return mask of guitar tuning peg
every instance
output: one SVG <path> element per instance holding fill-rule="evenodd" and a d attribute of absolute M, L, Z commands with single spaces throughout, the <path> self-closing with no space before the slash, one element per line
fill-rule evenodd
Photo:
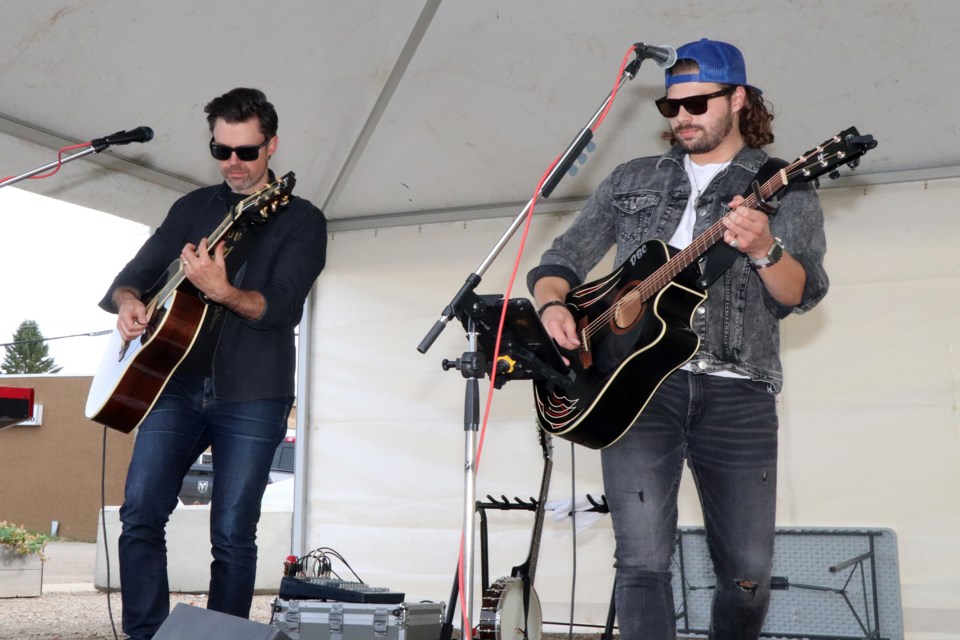
<path fill-rule="evenodd" d="M 834 180 L 840 177 L 840 171 L 835 169 L 828 174 L 830 179 L 834 179 Z"/>

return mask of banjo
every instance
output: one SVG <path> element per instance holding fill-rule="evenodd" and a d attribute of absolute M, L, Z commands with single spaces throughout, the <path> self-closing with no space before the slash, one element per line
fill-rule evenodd
<path fill-rule="evenodd" d="M 528 558 L 524 563 L 512 569 L 511 576 L 500 578 L 483 593 L 480 616 L 477 634 L 478 640 L 540 640 L 542 631 L 542 616 L 540 602 L 533 585 L 544 519 L 544 507 L 548 492 L 552 465 L 552 445 L 551 436 L 540 429 L 540 442 L 544 458 L 544 465 L 540 492 L 535 511 L 535 518 Z"/>

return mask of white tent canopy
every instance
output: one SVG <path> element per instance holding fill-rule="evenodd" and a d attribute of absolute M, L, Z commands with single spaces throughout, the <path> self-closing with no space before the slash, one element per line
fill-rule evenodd
<path fill-rule="evenodd" d="M 302 176 L 297 192 L 322 206 L 337 227 L 417 221 L 499 214 L 528 199 L 540 174 L 586 121 L 613 86 L 621 59 L 634 41 L 675 46 L 705 36 L 737 42 L 746 55 L 749 79 L 773 101 L 777 112 L 775 154 L 790 158 L 852 124 L 883 139 L 862 172 L 877 180 L 958 175 L 956 133 L 944 118 L 953 104 L 953 34 L 960 6 L 944 1 L 861 0 L 843 3 L 803 0 L 785 5 L 754 0 L 694 2 L 476 2 L 428 0 L 342 2 L 291 0 L 267 7 L 254 3 L 89 1 L 73 4 L 38 0 L 11 4 L 0 41 L 0 60 L 5 90 L 0 109 L 0 134 L 50 147 L 58 140 L 81 141 L 144 124 L 156 130 L 155 141 L 112 150 L 129 161 L 115 168 L 180 191 L 219 179 L 205 147 L 207 136 L 202 107 L 210 98 L 236 86 L 259 86 L 279 106 L 281 148 L 274 165 Z M 623 91 L 601 134 L 587 170 L 561 184 L 554 198 L 584 198 L 601 177 L 625 158 L 659 152 L 662 121 L 651 101 L 662 94 L 662 72 L 649 61 Z M 27 185 L 85 205 L 103 187 L 62 179 Z M 155 225 L 166 210 L 166 197 L 135 208 L 119 201 L 107 211 Z M 13 148 L 6 153 L 8 167 L 32 168 L 32 158 Z"/>
<path fill-rule="evenodd" d="M 203 104 L 234 86 L 258 86 L 280 111 L 280 149 L 272 165 L 298 173 L 297 193 L 323 207 L 331 221 L 330 258 L 310 304 L 300 406 L 306 417 L 302 548 L 330 546 L 342 551 L 368 582 L 405 590 L 411 598 L 447 599 L 456 561 L 463 471 L 462 378 L 438 365 L 466 349 L 460 328 L 451 324 L 425 357 L 414 349 L 442 309 L 534 191 L 539 176 L 608 95 L 627 47 L 637 41 L 675 46 L 704 36 L 736 42 L 746 54 L 749 78 L 776 106 L 774 154 L 791 159 L 851 124 L 881 141 L 855 175 L 824 185 L 832 292 L 814 312 L 783 323 L 786 384 L 781 404 L 781 526 L 893 528 L 898 537 L 906 638 L 948 637 L 960 627 L 960 428 L 956 417 L 960 267 L 954 206 L 960 192 L 960 156 L 952 113 L 960 4 L 941 0 L 770 3 L 753 0 L 652 2 L 477 2 L 453 1 L 224 3 L 36 0 L 11 4 L 0 41 L 0 66 L 6 91 L 0 105 L 0 154 L 9 176 L 52 161 L 51 149 L 146 124 L 157 138 L 73 163 L 52 179 L 20 183 L 23 187 L 155 226 L 175 196 L 219 178 L 207 152 Z M 648 61 L 622 90 L 578 176 L 565 179 L 535 219 L 520 270 L 523 274 L 599 181 L 623 159 L 662 152 L 662 121 L 651 102 L 662 94 L 662 72 Z M 510 383 L 497 393 L 478 483 L 479 495 L 535 496 L 541 468 L 527 383 Z M 610 591 L 612 538 L 607 518 L 577 536 L 577 621 L 603 623 Z M 548 520 L 537 585 L 548 620 L 569 618 L 572 541 L 568 524 Z M 602 494 L 596 452 L 578 449 L 574 473 L 569 448 L 559 442 L 552 495 Z M 515 514 L 492 521 L 491 572 L 502 576 L 525 556 L 530 521 Z M 517 238 L 484 278 L 481 293 L 505 291 Z M 689 487 L 682 495 L 682 523 L 697 524 L 698 508 Z"/>

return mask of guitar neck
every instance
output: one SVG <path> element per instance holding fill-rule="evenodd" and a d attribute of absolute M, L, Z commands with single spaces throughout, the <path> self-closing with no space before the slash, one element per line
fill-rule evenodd
<path fill-rule="evenodd" d="M 552 471 L 552 445 L 549 440 L 549 434 L 541 432 L 540 436 L 544 457 L 544 467 L 541 482 L 541 487 L 536 510 L 529 554 L 523 565 L 515 569 L 515 574 L 525 575 L 532 584 L 535 576 L 545 514 L 544 506 L 548 496 L 550 479 Z"/>
<path fill-rule="evenodd" d="M 159 290 L 145 301 L 147 308 L 151 311 L 169 299 L 186 278 L 181 261 L 177 258 L 169 264 L 165 272 L 165 282 Z M 240 217 L 243 207 L 242 203 L 224 217 L 221 222 L 208 236 L 209 255 L 213 255 L 215 245 L 226 236 L 235 223 Z"/>
<path fill-rule="evenodd" d="M 267 220 L 289 201 L 290 194 L 296 183 L 296 178 L 294 172 L 288 172 L 284 176 L 247 197 L 230 210 L 218 226 L 207 237 L 210 256 L 214 253 L 213 247 L 225 237 L 233 227 L 235 222 L 245 216 L 261 223 Z M 179 259 L 170 263 L 163 276 L 163 284 L 155 293 L 144 299 L 145 304 L 150 312 L 166 302 L 183 282 L 186 277 Z"/>
<path fill-rule="evenodd" d="M 695 262 L 708 250 L 715 244 L 722 239 L 725 228 L 722 221 L 717 221 L 705 232 L 693 240 L 687 247 L 680 251 L 647 278 L 638 290 L 641 300 L 647 300 L 676 278 L 681 272 Z M 750 193 L 745 199 L 743 206 L 750 208 L 755 208 L 761 200 L 766 201 L 786 186 L 788 181 L 787 170 L 782 169 L 759 188 L 760 198 L 754 193 Z"/>

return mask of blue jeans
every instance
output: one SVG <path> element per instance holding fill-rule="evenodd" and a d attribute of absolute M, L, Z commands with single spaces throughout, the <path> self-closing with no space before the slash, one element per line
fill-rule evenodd
<path fill-rule="evenodd" d="M 208 609 L 248 618 L 255 581 L 257 560 L 256 531 L 260 515 L 260 506 L 275 449 L 283 439 L 292 398 L 279 398 L 234 402 L 215 399 L 210 378 L 175 374 L 139 428 L 125 486 L 125 500 L 120 510 L 122 530 L 119 542 L 119 553 L 124 632 L 133 640 L 151 638 L 169 613 L 165 526 L 176 504 L 183 478 L 200 453 L 210 446 L 213 454 L 214 477 L 210 521 L 212 556 Z"/>
<path fill-rule="evenodd" d="M 672 639 L 676 637 L 676 615 L 673 598 L 671 564 L 678 520 L 677 499 L 684 459 L 690 467 L 700 498 L 709 549 L 717 579 L 711 614 L 710 639 L 717 640 L 758 638 L 769 605 L 776 504 L 777 423 L 774 394 L 766 383 L 677 371 L 662 384 L 635 425 L 621 439 L 601 452 L 605 494 L 609 504 L 616 541 L 616 577 L 615 598 L 620 634 L 623 640 Z"/>

